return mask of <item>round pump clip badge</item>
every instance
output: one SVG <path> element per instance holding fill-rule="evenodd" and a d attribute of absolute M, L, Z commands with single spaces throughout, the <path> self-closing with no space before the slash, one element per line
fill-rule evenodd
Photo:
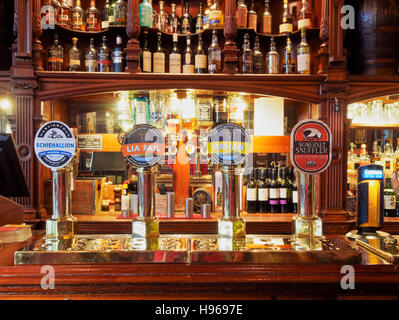
<path fill-rule="evenodd" d="M 123 140 L 121 150 L 126 161 L 137 167 L 149 167 L 158 163 L 164 154 L 165 146 L 165 140 L 161 131 L 155 127 L 144 124 L 142 125 L 137 125 L 126 133 Z"/>
<path fill-rule="evenodd" d="M 238 165 L 244 162 L 250 151 L 250 137 L 246 130 L 238 124 L 230 123 L 226 123 L 215 126 L 209 134 L 208 146 L 208 150 L 213 163 L 228 166 Z"/>
<path fill-rule="evenodd" d="M 45 166 L 53 170 L 62 168 L 68 165 L 75 153 L 76 145 L 76 141 L 71 129 L 64 123 L 56 121 L 52 121 L 46 123 L 40 127 L 35 136 L 34 147 L 36 155 L 41 163 Z"/>

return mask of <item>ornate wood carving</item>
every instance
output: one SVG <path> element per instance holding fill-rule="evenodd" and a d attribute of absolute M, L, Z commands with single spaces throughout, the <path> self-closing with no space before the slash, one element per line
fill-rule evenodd
<path fill-rule="evenodd" d="M 319 66 L 318 74 L 325 74 L 328 64 L 329 53 L 328 51 L 329 29 L 329 0 L 322 0 L 322 14 L 320 26 L 320 32 L 319 36 L 322 42 L 319 50 L 317 55 Z"/>
<path fill-rule="evenodd" d="M 238 73 L 238 50 L 234 40 L 237 34 L 236 8 L 236 4 L 235 0 L 225 0 L 225 13 L 224 32 L 225 42 L 223 51 L 224 57 L 224 66 L 223 73 L 232 74 Z"/>
<path fill-rule="evenodd" d="M 127 61 L 126 72 L 136 73 L 141 71 L 140 66 L 140 58 L 141 50 L 140 45 L 138 40 L 140 33 L 139 3 L 139 0 L 128 0 L 128 18 L 126 30 L 129 40 L 126 47 L 126 59 Z"/>
<path fill-rule="evenodd" d="M 34 69 L 37 71 L 43 71 L 43 56 L 44 52 L 42 44 L 40 40 L 41 34 L 42 36 L 41 16 L 40 12 L 41 8 L 41 0 L 34 0 L 33 17 L 32 26 L 34 38 L 33 43 L 33 55 Z"/>

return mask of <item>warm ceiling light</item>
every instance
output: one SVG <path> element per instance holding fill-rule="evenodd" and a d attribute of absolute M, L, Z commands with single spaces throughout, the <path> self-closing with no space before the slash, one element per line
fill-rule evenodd
<path fill-rule="evenodd" d="M 9 111 L 11 104 L 10 100 L 6 98 L 5 98 L 0 101 L 0 105 L 1 109 L 5 111 Z"/>

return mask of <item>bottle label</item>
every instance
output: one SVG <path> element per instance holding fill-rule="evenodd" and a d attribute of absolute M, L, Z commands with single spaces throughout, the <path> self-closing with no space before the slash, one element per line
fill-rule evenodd
<path fill-rule="evenodd" d="M 121 64 L 123 61 L 123 57 L 113 57 L 113 63 L 116 64 Z"/>
<path fill-rule="evenodd" d="M 394 195 L 384 195 L 384 209 L 391 210 L 392 210 L 396 209 L 396 196 Z"/>
<path fill-rule="evenodd" d="M 85 62 L 86 71 L 90 71 L 92 72 L 96 70 L 97 64 L 97 60 L 90 60 L 86 59 Z"/>
<path fill-rule="evenodd" d="M 109 19 L 108 23 L 111 24 L 115 23 L 114 22 L 114 17 L 115 16 L 111 15 L 107 18 Z"/>
<path fill-rule="evenodd" d="M 302 19 L 298 21 L 298 28 L 299 30 L 303 28 L 309 27 L 313 26 L 312 25 L 311 19 Z"/>
<path fill-rule="evenodd" d="M 185 64 L 187 64 L 187 65 L 191 64 L 191 54 L 190 53 L 186 53 L 185 56 Z"/>
<path fill-rule="evenodd" d="M 101 25 L 102 23 L 102 29 L 105 29 L 109 27 L 109 20 L 105 20 L 107 21 L 102 21 Z"/>
<path fill-rule="evenodd" d="M 267 64 L 268 64 L 267 69 L 268 73 L 271 74 L 278 74 L 279 72 L 279 62 L 278 55 L 268 55 Z"/>
<path fill-rule="evenodd" d="M 198 111 L 199 109 L 198 120 L 201 121 L 211 121 L 211 104 L 209 103 L 199 103 L 199 106 Z"/>
<path fill-rule="evenodd" d="M 151 64 L 152 60 L 152 53 L 149 51 L 143 51 L 143 72 L 152 72 Z"/>
<path fill-rule="evenodd" d="M 293 190 L 292 197 L 292 202 L 294 203 L 298 203 L 298 192 L 297 190 Z"/>
<path fill-rule="evenodd" d="M 166 54 L 157 52 L 155 53 L 154 54 L 154 73 L 165 73 L 165 55 Z"/>
<path fill-rule="evenodd" d="M 182 23 L 182 32 L 185 33 L 190 32 L 190 26 L 188 18 L 183 18 Z"/>
<path fill-rule="evenodd" d="M 240 28 L 246 28 L 247 26 L 247 12 L 246 8 L 243 8 L 239 7 L 237 11 L 237 27 Z"/>
<path fill-rule="evenodd" d="M 259 188 L 258 191 L 258 200 L 261 201 L 268 201 L 268 190 L 269 192 L 268 188 Z"/>
<path fill-rule="evenodd" d="M 89 15 L 86 20 L 87 28 L 88 31 L 96 31 L 97 29 L 97 18 L 93 15 L 95 14 L 89 14 Z"/>
<path fill-rule="evenodd" d="M 121 199 L 121 211 L 128 211 L 130 207 L 130 205 L 129 196 L 127 195 L 123 195 Z"/>
<path fill-rule="evenodd" d="M 136 194 L 131 194 L 130 197 L 130 209 L 133 214 L 137 214 L 138 212 L 138 195 Z"/>
<path fill-rule="evenodd" d="M 248 28 L 253 29 L 256 31 L 257 29 L 257 15 L 255 14 L 250 14 L 249 17 L 248 24 Z"/>
<path fill-rule="evenodd" d="M 111 65 L 111 61 L 107 60 L 98 60 L 98 64 L 101 65 Z"/>
<path fill-rule="evenodd" d="M 196 55 L 195 58 L 195 68 L 198 69 L 206 69 L 207 67 L 207 56 L 205 55 Z"/>
<path fill-rule="evenodd" d="M 212 25 L 216 25 L 221 23 L 221 20 L 222 14 L 221 10 L 210 10 L 209 15 L 209 24 Z"/>
<path fill-rule="evenodd" d="M 287 197 L 287 189 L 285 188 L 280 188 L 279 193 L 279 198 L 282 199 L 286 199 Z"/>
<path fill-rule="evenodd" d="M 63 63 L 63 59 L 62 58 L 54 57 L 49 57 L 48 62 L 54 62 Z"/>
<path fill-rule="evenodd" d="M 269 202 L 270 205 L 278 205 L 279 203 L 279 201 L 278 200 L 274 200 L 270 199 Z"/>
<path fill-rule="evenodd" d="M 279 189 L 275 188 L 271 188 L 270 190 L 269 188 L 269 198 L 272 199 L 279 199 L 280 195 L 279 194 Z"/>
<path fill-rule="evenodd" d="M 267 34 L 271 34 L 272 26 L 271 21 L 271 17 L 269 14 L 268 16 L 264 16 L 263 21 L 263 26 L 262 33 Z"/>
<path fill-rule="evenodd" d="M 297 56 L 298 62 L 298 72 L 310 71 L 310 54 L 301 54 Z"/>
<path fill-rule="evenodd" d="M 170 57 L 169 72 L 172 73 L 181 73 L 181 55 L 176 53 L 171 53 L 169 57 Z"/>
<path fill-rule="evenodd" d="M 70 65 L 79 65 L 80 67 L 80 60 L 79 59 L 75 59 L 71 58 L 70 61 Z"/>
<path fill-rule="evenodd" d="M 280 33 L 286 33 L 291 32 L 292 34 L 293 29 L 293 25 L 290 23 L 284 23 L 280 25 Z"/>
<path fill-rule="evenodd" d="M 135 123 L 136 125 L 141 124 L 145 124 L 147 123 L 146 118 L 146 101 L 139 100 L 135 100 Z"/>
<path fill-rule="evenodd" d="M 183 73 L 194 73 L 194 65 L 190 64 L 186 65 L 183 65 Z"/>
<path fill-rule="evenodd" d="M 247 188 L 247 201 L 257 201 L 257 189 L 255 188 Z"/>

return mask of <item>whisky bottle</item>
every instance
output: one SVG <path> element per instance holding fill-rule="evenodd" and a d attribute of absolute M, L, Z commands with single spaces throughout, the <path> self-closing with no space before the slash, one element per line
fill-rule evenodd
<path fill-rule="evenodd" d="M 267 53 L 266 60 L 266 70 L 268 74 L 278 74 L 279 72 L 279 55 L 276 49 L 276 46 L 274 41 L 274 37 L 271 37 L 271 41 L 270 48 L 269 52 Z"/>
<path fill-rule="evenodd" d="M 107 29 L 109 26 L 109 17 L 111 8 L 110 7 L 109 0 L 106 0 L 102 13 L 102 19 L 101 26 L 102 30 Z"/>
<path fill-rule="evenodd" d="M 249 11 L 248 12 L 248 28 L 253 29 L 256 33 L 257 29 L 257 14 L 255 10 L 254 1 L 255 0 L 251 0 L 251 6 Z"/>
<path fill-rule="evenodd" d="M 211 45 L 208 49 L 208 73 L 214 74 L 223 72 L 222 71 L 222 52 L 218 42 L 217 34 L 217 30 L 213 30 L 212 35 L 212 40 Z"/>
<path fill-rule="evenodd" d="M 202 36 L 200 33 L 198 36 L 198 43 L 195 55 L 195 73 L 207 73 L 207 56 L 203 46 Z"/>
<path fill-rule="evenodd" d="M 176 13 L 176 4 L 172 3 L 171 6 L 171 13 L 168 18 L 168 32 L 173 34 L 175 33 L 177 34 L 179 30 L 179 18 Z"/>
<path fill-rule="evenodd" d="M 255 38 L 255 41 L 253 53 L 253 73 L 256 74 L 263 74 L 263 55 L 260 49 L 259 38 L 257 35 Z"/>
<path fill-rule="evenodd" d="M 258 209 L 259 213 L 265 213 L 269 212 L 269 198 L 268 200 L 269 192 L 268 185 L 266 179 L 266 168 L 261 168 L 260 171 L 258 182 Z"/>
<path fill-rule="evenodd" d="M 150 108 L 148 98 L 145 96 L 134 96 L 132 100 L 133 109 L 134 125 L 134 126 L 142 124 L 150 124 Z"/>
<path fill-rule="evenodd" d="M 307 28 L 311 28 L 312 26 L 312 14 L 309 8 L 308 0 L 302 0 L 302 7 L 300 11 L 300 18 L 298 21 L 298 29 Z"/>
<path fill-rule="evenodd" d="M 100 18 L 100 13 L 98 9 L 96 8 L 95 4 L 95 0 L 91 0 L 90 3 L 90 7 L 86 12 L 86 30 L 89 31 L 101 31 L 100 25 L 101 27 Z"/>
<path fill-rule="evenodd" d="M 254 168 L 252 168 L 249 179 L 247 183 L 246 194 L 246 209 L 247 213 L 258 213 L 257 196 L 258 196 L 257 185 L 254 175 Z"/>
<path fill-rule="evenodd" d="M 167 24 L 168 20 L 168 16 L 166 12 L 164 10 L 164 1 L 159 1 L 159 10 L 157 18 L 157 22 L 156 27 L 160 30 L 166 32 L 167 32 L 168 26 Z"/>
<path fill-rule="evenodd" d="M 112 58 L 112 68 L 113 72 L 124 72 L 125 70 L 125 62 L 124 51 L 122 43 L 122 37 L 118 35 L 116 38 L 116 45 L 113 51 Z"/>
<path fill-rule="evenodd" d="M 272 32 L 272 16 L 270 12 L 269 1 L 270 0 L 265 0 L 265 7 L 262 19 L 262 29 L 261 33 L 264 34 L 271 34 Z"/>
<path fill-rule="evenodd" d="M 140 27 L 149 27 L 151 28 L 153 24 L 153 10 L 152 5 L 147 1 L 149 0 L 143 0 L 143 1 L 139 6 L 139 7 Z"/>
<path fill-rule="evenodd" d="M 142 52 L 142 71 L 146 73 L 151 73 L 152 71 L 152 52 L 149 50 L 148 45 L 148 31 L 146 30 L 142 33 L 144 33 L 144 44 Z"/>
<path fill-rule="evenodd" d="M 207 7 L 208 7 L 204 12 L 203 22 L 203 26 L 204 30 L 209 29 L 209 15 L 210 9 L 213 4 L 213 0 L 207 0 Z"/>
<path fill-rule="evenodd" d="M 181 73 L 181 55 L 178 49 L 178 35 L 179 34 L 175 33 L 173 35 L 173 47 L 172 51 L 169 56 L 169 72 L 172 73 Z"/>
<path fill-rule="evenodd" d="M 195 18 L 194 22 L 195 24 L 195 32 L 198 33 L 203 31 L 204 30 L 203 25 L 203 17 L 204 19 L 203 10 L 203 6 L 202 2 L 200 2 L 199 7 L 199 12 Z"/>
<path fill-rule="evenodd" d="M 114 26 L 119 27 L 124 27 L 126 26 L 127 16 L 127 3 L 123 0 L 117 0 L 115 7 L 114 20 Z"/>
<path fill-rule="evenodd" d="M 279 191 L 280 193 L 280 187 L 277 181 L 277 175 L 278 173 L 276 168 L 272 168 L 271 171 L 271 181 L 269 185 L 269 200 L 270 212 L 273 213 L 280 213 L 280 196 Z"/>
<path fill-rule="evenodd" d="M 252 74 L 253 72 L 253 54 L 251 48 L 250 49 L 249 35 L 246 33 L 244 36 L 244 40 L 242 49 L 241 54 L 240 61 L 241 69 L 241 73 L 246 74 Z"/>
<path fill-rule="evenodd" d="M 386 178 L 386 181 L 384 191 L 384 216 L 387 217 L 395 217 L 396 215 L 396 194 L 394 190 L 393 189 L 391 182 L 391 178 Z"/>
<path fill-rule="evenodd" d="M 106 36 L 102 36 L 102 45 L 99 50 L 98 55 L 98 72 L 111 72 L 112 63 L 111 60 L 111 55 L 110 51 L 107 46 L 107 41 Z"/>
<path fill-rule="evenodd" d="M 209 11 L 209 27 L 212 28 L 223 28 L 224 23 L 222 10 L 220 5 L 219 0 L 214 0 L 214 1 Z"/>
<path fill-rule="evenodd" d="M 155 53 L 154 51 L 153 58 L 153 72 L 156 73 L 165 73 L 165 53 L 162 47 L 161 36 L 162 36 L 161 32 L 158 32 L 157 35 L 158 36 L 157 49 Z"/>
<path fill-rule="evenodd" d="M 182 17 L 181 18 L 181 30 L 183 34 L 192 33 L 192 28 L 193 20 L 190 14 L 189 13 L 189 2 L 186 2 L 185 5 L 185 11 Z"/>
<path fill-rule="evenodd" d="M 76 4 L 74 8 L 73 7 L 71 16 L 72 14 L 71 22 L 72 28 L 73 30 L 84 31 L 85 29 L 85 20 L 84 11 L 81 6 L 81 2 L 80 0 L 76 0 Z"/>
<path fill-rule="evenodd" d="M 58 34 L 54 34 L 54 42 L 50 47 L 48 51 L 48 66 L 47 70 L 50 71 L 62 71 L 63 65 L 63 52 L 64 52 L 63 48 L 59 43 L 58 38 Z"/>
<path fill-rule="evenodd" d="M 372 156 L 370 160 L 371 160 L 371 164 L 380 165 L 382 165 L 382 163 L 379 150 L 378 141 L 374 141 L 372 147 Z M 350 144 L 352 144 L 351 149 L 353 155 L 353 143 Z M 348 156 L 348 163 L 349 163 L 350 156 L 349 158 Z M 349 165 L 348 164 L 348 169 L 349 169 Z M 396 156 L 396 151 L 395 154 Z"/>
<path fill-rule="evenodd" d="M 297 63 L 298 73 L 300 74 L 309 75 L 310 73 L 311 56 L 310 55 L 310 47 L 307 42 L 306 37 L 306 30 L 307 29 L 303 28 L 301 30 L 301 34 L 302 38 L 300 44 L 298 45 L 297 52 Z"/>
<path fill-rule="evenodd" d="M 228 122 L 228 116 L 227 101 L 226 97 L 222 96 L 216 96 L 213 98 L 214 104 L 213 102 L 214 111 L 213 116 L 215 126 L 216 125 Z"/>
<path fill-rule="evenodd" d="M 388 177 L 390 178 L 392 177 L 394 161 L 394 156 L 392 144 L 392 139 L 386 139 L 386 143 L 384 146 L 384 152 L 383 156 L 384 162 L 384 177 Z"/>
<path fill-rule="evenodd" d="M 113 25 L 114 27 L 115 15 L 115 11 L 116 1 L 118 0 L 111 0 L 112 2 L 109 9 L 108 20 L 109 21 L 108 25 L 112 27 Z"/>
<path fill-rule="evenodd" d="M 240 0 L 238 1 L 237 10 L 237 27 L 240 28 L 247 28 L 247 18 L 248 12 L 247 7 L 244 1 L 245 0 Z"/>
<path fill-rule="evenodd" d="M 197 119 L 198 127 L 199 129 L 203 129 L 205 130 L 210 128 L 213 124 L 213 103 L 212 98 L 208 97 L 198 97 L 197 102 Z"/>
<path fill-rule="evenodd" d="M 288 213 L 290 212 L 289 203 L 289 189 L 290 187 L 287 181 L 286 173 L 287 167 L 282 167 L 280 168 L 279 169 L 278 179 L 279 189 L 279 196 L 280 212 L 283 213 Z"/>
<path fill-rule="evenodd" d="M 73 45 L 71 49 L 70 49 L 68 53 L 69 61 L 69 71 L 80 71 L 82 70 L 81 65 L 81 55 L 80 51 L 77 46 L 77 42 L 78 40 L 75 36 L 73 39 L 72 37 Z"/>
<path fill-rule="evenodd" d="M 97 63 L 98 65 L 97 58 L 97 52 L 94 46 L 94 39 L 92 38 L 91 37 L 90 42 L 89 49 L 85 57 L 85 71 L 88 72 L 96 72 L 97 70 Z"/>
<path fill-rule="evenodd" d="M 288 33 L 287 38 L 287 44 L 284 51 L 283 69 L 283 73 L 288 74 L 294 74 L 295 72 L 295 60 L 293 52 L 292 44 L 291 42 L 290 33 Z"/>
<path fill-rule="evenodd" d="M 183 73 L 194 73 L 194 56 L 193 52 L 191 48 L 191 33 L 187 33 L 186 38 L 186 47 L 183 54 Z"/>
<path fill-rule="evenodd" d="M 60 5 L 59 9 L 58 20 L 59 25 L 66 28 L 71 28 L 71 8 L 66 1 L 67 0 L 63 0 Z"/>
<path fill-rule="evenodd" d="M 293 32 L 293 28 L 292 17 L 289 11 L 288 4 L 288 0 L 284 0 L 284 8 L 282 20 L 282 23 L 281 23 L 279 28 L 280 34 L 285 33 L 291 33 Z"/>

